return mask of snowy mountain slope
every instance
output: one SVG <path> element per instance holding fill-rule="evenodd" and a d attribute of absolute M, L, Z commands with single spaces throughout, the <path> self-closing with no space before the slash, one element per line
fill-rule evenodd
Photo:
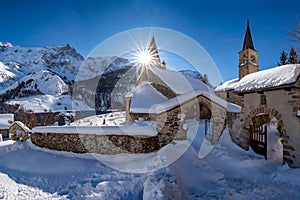
<path fill-rule="evenodd" d="M 136 80 L 135 70 L 129 60 L 115 56 L 105 57 L 89 57 L 84 60 L 82 56 L 73 48 L 69 45 L 64 45 L 48 47 L 40 47 L 34 48 L 22 47 L 8 43 L 0 43 L 0 94 L 3 101 L 25 103 L 25 98 L 31 96 L 28 100 L 32 101 L 32 97 L 39 95 L 34 99 L 39 99 L 39 102 L 45 102 L 44 98 L 40 98 L 42 94 L 51 95 L 56 99 L 60 97 L 56 96 L 70 92 L 68 88 L 76 88 L 76 84 L 72 85 L 74 80 L 80 88 L 79 97 L 75 96 L 77 101 L 82 101 L 81 105 L 85 104 L 92 108 L 101 109 L 117 108 L 124 109 L 124 96 L 134 87 Z M 201 73 L 187 70 L 180 72 L 188 77 L 201 78 Z M 52 104 L 48 103 L 43 106 L 47 107 Z M 71 108 L 72 104 L 65 107 Z M 19 101 L 15 98 L 23 98 Z M 33 104 L 26 104 L 27 107 Z"/>
<path fill-rule="evenodd" d="M 33 94 L 46 94 L 55 95 L 59 94 L 68 93 L 69 92 L 69 88 L 67 84 L 58 76 L 51 72 L 44 70 L 42 70 L 36 73 L 29 74 L 24 77 L 17 82 L 10 86 L 0 91 L 0 95 L 5 95 L 5 94 L 10 96 L 10 98 L 19 97 L 27 97 L 32 95 Z"/>
<path fill-rule="evenodd" d="M 203 78 L 201 73 L 197 71 L 189 70 L 180 70 L 179 72 L 183 75 L 188 78 L 198 79 L 202 80 L 202 78 Z"/>
<path fill-rule="evenodd" d="M 0 49 L 0 61 L 8 66 L 15 65 L 19 66 L 17 70 L 11 67 L 11 72 L 15 74 L 24 75 L 42 70 L 48 70 L 54 72 L 60 76 L 71 81 L 75 79 L 76 74 L 84 58 L 73 48 L 68 45 L 55 46 L 51 47 L 36 48 L 19 47 L 21 46 L 11 45 L 2 45 Z"/>
<path fill-rule="evenodd" d="M 122 69 L 122 68 L 131 66 L 131 65 L 127 59 L 122 58 L 114 56 L 109 56 L 111 57 L 89 57 L 85 59 L 80 68 L 76 78 L 76 81 L 82 81 L 92 79 L 101 76 L 102 74 L 112 72 L 116 70 Z"/>
<path fill-rule="evenodd" d="M 28 102 L 36 102 L 32 99 L 38 100 L 40 103 L 47 102 L 41 106 L 47 108 L 52 104 L 48 102 L 49 98 L 40 96 L 44 94 L 52 96 L 55 99 L 60 99 L 58 95 L 70 93 L 69 88 L 73 88 L 73 82 L 79 73 L 78 79 L 82 81 L 85 80 L 96 79 L 103 74 L 116 74 L 120 77 L 119 73 L 114 73 L 130 65 L 128 60 L 114 56 L 108 57 L 102 57 L 88 58 L 84 61 L 83 57 L 73 48 L 68 45 L 66 45 L 38 48 L 28 48 L 22 47 L 8 43 L 0 43 L 0 94 L 4 102 L 6 101 L 12 104 L 12 102 L 24 104 L 27 109 L 32 103 L 27 103 L 25 98 L 28 97 Z M 109 95 L 105 91 L 99 96 L 106 97 L 99 100 L 101 105 L 108 107 L 108 101 L 106 100 Z M 114 80 L 114 77 L 106 77 L 104 82 L 112 82 L 108 79 Z M 72 108 L 71 101 L 69 101 L 70 105 L 65 106 L 70 109 Z M 109 85 L 112 89 L 113 91 L 114 85 Z M 93 87 L 93 92 L 95 92 L 97 88 Z M 36 106 L 33 106 L 32 110 L 36 110 Z M 97 86 L 98 82 L 94 83 L 91 83 Z M 77 103 L 86 107 L 83 103 Z M 23 98 L 20 100 L 15 98 Z M 81 69 L 80 73 L 77 72 Z M 56 102 L 60 104 L 64 103 Z"/>
<path fill-rule="evenodd" d="M 10 71 L 9 70 L 10 68 L 5 65 L 1 62 L 0 63 L 0 89 L 3 88 L 4 88 L 11 84 L 11 83 L 16 75 Z"/>

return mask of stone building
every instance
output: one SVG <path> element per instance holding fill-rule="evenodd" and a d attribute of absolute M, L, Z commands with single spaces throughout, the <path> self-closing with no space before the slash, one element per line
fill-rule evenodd
<path fill-rule="evenodd" d="M 9 138 L 12 140 L 20 141 L 25 142 L 30 137 L 31 131 L 28 127 L 21 122 L 19 121 L 15 121 L 10 127 L 8 131 L 9 133 Z"/>
<path fill-rule="evenodd" d="M 266 159 L 283 161 L 292 167 L 300 167 L 300 119 L 298 115 L 300 108 L 300 64 L 280 66 L 262 71 L 258 71 L 257 51 L 255 51 L 248 21 L 242 52 L 239 52 L 239 78 L 230 80 L 219 86 L 215 90 L 217 95 L 227 101 L 240 105 L 242 109 L 240 114 L 229 114 L 229 127 L 232 140 L 243 148 L 247 150 L 251 147 L 256 153 L 264 155 Z"/>
<path fill-rule="evenodd" d="M 139 66 L 139 76 L 135 88 L 126 95 L 126 120 L 129 121 L 142 120 L 140 119 L 156 121 L 157 123 L 158 134 L 166 135 L 171 134 L 175 134 L 175 139 L 185 139 L 186 134 L 185 121 L 189 119 L 201 120 L 205 119 L 212 124 L 212 129 L 210 137 L 208 138 L 212 144 L 216 142 L 222 133 L 226 125 L 226 119 L 227 113 L 237 113 L 240 111 L 240 107 L 230 103 L 228 103 L 215 95 L 213 89 L 198 79 L 187 77 L 178 72 L 167 70 L 165 61 L 161 64 L 154 38 L 152 38 L 149 50 L 150 54 L 155 55 L 151 64 L 147 66 Z M 175 124 L 180 126 L 174 129 Z"/>

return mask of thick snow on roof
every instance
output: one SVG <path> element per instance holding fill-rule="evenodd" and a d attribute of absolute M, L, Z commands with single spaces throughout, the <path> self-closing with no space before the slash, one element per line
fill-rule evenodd
<path fill-rule="evenodd" d="M 129 125 L 125 125 L 123 126 L 46 126 L 36 127 L 32 129 L 33 134 L 34 133 L 53 133 L 74 134 L 87 134 L 106 135 L 120 135 L 141 136 L 156 136 L 157 134 L 156 127 L 154 126 L 145 126 Z"/>
<path fill-rule="evenodd" d="M 216 87 L 215 91 L 217 92 L 224 91 L 233 90 L 236 85 L 238 82 L 239 81 L 237 77 L 236 79 L 233 79 L 225 82 L 221 85 L 220 85 L 217 87 Z"/>
<path fill-rule="evenodd" d="M 188 92 L 186 93 L 173 98 L 168 100 L 161 104 L 159 104 L 151 108 L 150 111 L 152 113 L 158 113 L 158 114 L 169 110 L 184 103 L 189 101 L 194 98 L 198 96 L 203 96 L 209 99 L 215 103 L 226 109 L 228 112 L 239 113 L 241 112 L 241 107 L 237 105 L 230 103 L 227 102 L 217 96 L 213 93 L 209 93 L 209 92 L 198 89 L 199 90 Z"/>
<path fill-rule="evenodd" d="M 0 114 L 0 130 L 7 129 L 11 126 L 11 124 L 14 120 L 14 115 L 12 114 Z"/>
<path fill-rule="evenodd" d="M 154 106 L 153 105 L 162 103 L 168 99 L 154 88 L 149 81 L 144 81 L 131 91 L 132 100 L 131 104 L 130 111 L 136 113 L 148 113 L 150 108 Z"/>
<path fill-rule="evenodd" d="M 175 71 L 166 70 L 160 69 L 156 67 L 149 67 L 146 69 L 150 70 L 156 75 L 166 84 L 176 93 L 178 94 L 182 94 L 193 90 L 201 89 L 209 92 L 213 91 L 210 87 L 205 84 L 200 80 L 186 77 L 180 73 Z"/>
<path fill-rule="evenodd" d="M 250 74 L 242 78 L 238 83 L 235 88 L 236 91 L 240 91 L 256 89 L 261 88 L 273 87 L 294 83 L 296 80 L 300 73 L 300 64 L 289 64 L 287 65 L 279 66 L 277 67 L 265 70 Z"/>
<path fill-rule="evenodd" d="M 11 125 L 16 124 L 17 124 L 27 132 L 31 132 L 31 130 L 24 124 L 20 121 L 16 121 Z"/>

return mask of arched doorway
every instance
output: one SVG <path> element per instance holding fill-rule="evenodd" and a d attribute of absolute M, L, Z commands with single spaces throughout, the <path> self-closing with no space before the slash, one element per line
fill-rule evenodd
<path fill-rule="evenodd" d="M 281 139 L 282 133 L 282 128 L 279 121 L 275 117 L 268 113 L 259 113 L 252 117 L 252 122 L 250 126 L 250 139 L 249 144 L 253 151 L 259 154 L 264 156 L 266 160 L 270 160 L 275 161 L 282 162 L 283 158 L 283 150 L 282 137 Z"/>
<path fill-rule="evenodd" d="M 252 119 L 252 123 L 250 126 L 250 143 L 249 141 L 250 146 L 253 150 L 255 152 L 266 157 L 264 158 L 267 159 L 267 122 L 268 124 L 270 120 L 269 118 L 269 114 L 267 113 L 262 113 L 255 115 Z"/>

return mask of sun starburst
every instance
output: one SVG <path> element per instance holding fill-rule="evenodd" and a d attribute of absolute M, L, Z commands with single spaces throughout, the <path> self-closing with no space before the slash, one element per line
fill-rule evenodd
<path fill-rule="evenodd" d="M 139 49 L 132 53 L 133 58 L 133 62 L 135 66 L 142 67 L 154 65 L 156 64 L 155 56 L 154 52 L 152 52 L 147 49 Z"/>

